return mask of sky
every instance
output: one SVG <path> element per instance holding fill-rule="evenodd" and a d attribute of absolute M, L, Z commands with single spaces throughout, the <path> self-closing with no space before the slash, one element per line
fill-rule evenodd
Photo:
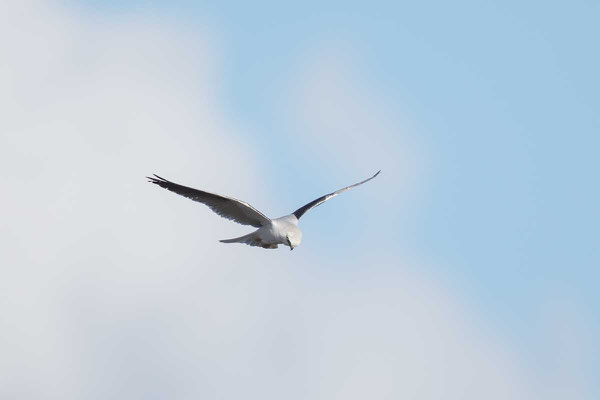
<path fill-rule="evenodd" d="M 0 399 L 306 398 L 595 399 L 600 397 L 600 337 L 598 169 L 600 89 L 598 51 L 600 6 L 593 1 L 555 2 L 343 2 L 283 4 L 279 2 L 105 1 L 6 1 L 0 3 L 0 181 L 3 188 L 0 205 Z M 221 244 L 217 240 L 244 235 L 249 229 L 219 218 L 207 208 L 146 183 L 144 176 L 154 173 L 180 183 L 245 200 L 272 218 L 282 216 L 321 195 L 370 176 L 381 168 L 378 178 L 309 212 L 302 218 L 303 242 L 294 252 Z"/>

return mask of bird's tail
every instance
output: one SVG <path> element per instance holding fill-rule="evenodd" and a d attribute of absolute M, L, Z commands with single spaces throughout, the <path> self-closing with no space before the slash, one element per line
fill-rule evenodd
<path fill-rule="evenodd" d="M 255 241 L 254 240 L 254 235 L 253 237 L 254 232 L 251 233 L 240 237 L 230 239 L 220 240 L 220 242 L 225 243 L 245 243 L 250 244 L 249 242 Z"/>

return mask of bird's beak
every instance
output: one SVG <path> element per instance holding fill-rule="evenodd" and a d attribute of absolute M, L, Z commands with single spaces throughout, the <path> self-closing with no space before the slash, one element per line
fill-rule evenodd
<path fill-rule="evenodd" d="M 295 247 L 290 246 L 290 250 L 291 252 L 294 248 Z"/>

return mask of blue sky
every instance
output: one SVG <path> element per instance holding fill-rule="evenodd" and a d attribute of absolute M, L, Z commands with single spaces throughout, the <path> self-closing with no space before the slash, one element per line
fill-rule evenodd
<path fill-rule="evenodd" d="M 4 159 L 23 166 L 6 180 L 11 193 L 5 205 L 17 208 L 4 239 L 12 245 L 4 261 L 41 274 L 43 263 L 26 251 L 34 234 L 20 222 L 29 215 L 27 186 L 43 185 L 51 211 L 36 211 L 56 243 L 35 245 L 40 258 L 65 271 L 49 277 L 58 317 L 48 325 L 62 332 L 62 307 L 78 301 L 81 287 L 90 284 L 89 306 L 97 309 L 110 344 L 105 349 L 89 327 L 64 328 L 91 356 L 60 364 L 89 363 L 92 377 L 99 365 L 124 362 L 126 371 L 142 365 L 94 353 L 130 349 L 132 342 L 123 339 L 109 313 L 132 307 L 122 318 L 133 336 L 146 331 L 179 341 L 175 351 L 199 356 L 184 363 L 165 346 L 158 348 L 167 365 L 185 367 L 213 382 L 213 393 L 170 375 L 168 381 L 186 387 L 185 395 L 218 395 L 232 374 L 243 374 L 238 366 L 257 358 L 257 380 L 245 377 L 240 387 L 252 391 L 275 378 L 305 388 L 296 395 L 338 393 L 343 381 L 369 375 L 368 370 L 345 371 L 350 347 L 385 354 L 376 344 L 378 326 L 418 344 L 403 325 L 390 324 L 396 314 L 377 314 L 397 304 L 427 340 L 424 348 L 434 348 L 436 327 L 452 361 L 465 345 L 455 335 L 480 343 L 465 353 L 492 384 L 521 375 L 537 383 L 508 385 L 506 393 L 538 398 L 577 394 L 590 399 L 598 396 L 600 318 L 598 227 L 600 222 L 598 178 L 600 63 L 598 51 L 600 6 L 592 2 L 397 2 L 302 4 L 170 1 L 70 1 L 59 3 L 35 3 L 22 11 L 15 2 L 5 15 L 35 15 L 26 36 L 15 21 L 4 34 L 9 62 L 6 80 L 14 90 L 3 100 L 13 115 L 3 128 Z M 242 233 L 197 206 L 130 182 L 149 173 L 243 198 L 275 218 L 325 193 L 368 176 L 380 168 L 384 171 L 378 179 L 313 211 L 303 222 L 304 242 L 297 252 L 260 254 L 253 249 L 232 247 L 225 259 L 217 239 Z M 200 288 L 202 300 L 219 308 L 199 312 L 216 324 L 204 343 L 217 343 L 216 337 L 225 336 L 242 355 L 215 353 L 188 337 L 186 316 L 169 316 L 171 306 L 188 310 Z M 457 367 L 458 377 L 431 366 L 435 379 L 468 383 L 470 367 Z M 383 377 L 405 367 L 382 359 L 364 362 Z M 84 226 L 87 203 L 99 197 L 108 206 Z M 87 175 L 103 185 L 114 184 L 126 195 L 121 200 L 87 182 Z M 321 359 L 316 355 L 353 327 L 357 332 Z M 248 312 L 236 328 L 251 339 L 237 338 L 223 321 Z M 309 373 L 298 379 L 303 370 L 341 370 L 323 383 Z M 296 331 L 272 338 L 255 321 Z M 477 356 L 488 352 L 503 373 L 489 372 Z M 140 386 L 110 379 L 129 397 L 140 394 Z M 67 174 L 64 182 L 51 187 L 43 169 Z M 277 368 L 293 361 L 302 365 L 287 376 Z M 17 288 L 24 277 L 15 272 L 6 287 Z M 146 242 L 157 252 L 156 258 L 140 255 Z M 96 258 L 98 248 L 115 248 L 114 254 Z M 97 378 L 91 387 L 106 388 L 112 381 Z M 163 303 L 160 315 L 139 312 Z M 195 264 L 199 254 L 209 254 L 204 268 Z M 150 365 L 139 377 L 163 373 Z M 427 366 L 414 378 L 427 383 Z M 418 310 L 431 312 L 432 329 Z M 136 349 L 144 354 L 156 342 L 150 341 Z M 152 225 L 145 221 L 147 213 L 159 213 Z M 269 393 L 276 399 L 286 390 L 275 387 Z M 261 356 L 246 354 L 256 342 Z M 234 298 L 226 302 L 212 286 Z M 450 396 L 462 393 L 448 382 Z M 239 272 L 241 259 L 253 267 Z M 91 259 L 89 270 L 74 267 Z M 420 398 L 437 398 L 424 388 Z M 395 343 L 387 335 L 380 346 Z M 201 246 L 187 237 L 202 237 Z M 9 313 L 23 306 L 8 304 Z M 126 283 L 114 285 L 122 273 Z M 210 232 L 197 229 L 207 222 Z M 368 321 L 355 328 L 355 319 Z"/>
<path fill-rule="evenodd" d="M 204 4 L 193 2 L 88 2 L 88 9 L 112 15 L 140 12 L 176 19 L 188 27 L 208 25 L 217 29 L 222 50 L 220 83 L 230 117 L 244 127 L 242 134 L 260 142 L 265 152 L 281 157 L 280 181 L 292 183 L 290 176 L 301 174 L 307 161 L 300 153 L 282 150 L 295 145 L 296 130 L 286 111 L 289 88 L 313 50 L 329 45 L 346 53 L 356 79 L 372 88 L 393 113 L 407 115 L 414 125 L 413 135 L 425 146 L 430 167 L 414 216 L 404 218 L 403 235 L 413 249 L 450 265 L 446 272 L 473 291 L 473 295 L 516 324 L 526 324 L 537 312 L 536 292 L 557 285 L 577 290 L 580 300 L 594 309 L 600 308 L 600 298 L 596 293 L 598 254 L 599 190 L 594 183 L 597 173 L 596 154 L 600 144 L 598 110 L 600 56 L 593 50 L 599 34 L 596 22 L 600 9 L 594 2 L 468 2 L 375 3 L 368 5 L 352 2 L 281 4 L 277 2 Z M 291 200 L 306 190 L 290 183 Z M 332 181 L 326 174 L 319 173 L 319 180 Z"/>

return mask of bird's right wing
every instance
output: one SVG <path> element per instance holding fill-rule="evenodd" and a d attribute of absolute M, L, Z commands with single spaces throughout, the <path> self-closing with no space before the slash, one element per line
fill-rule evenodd
<path fill-rule="evenodd" d="M 250 225 L 258 228 L 268 224 L 272 221 L 259 211 L 246 202 L 231 198 L 195 189 L 177 184 L 169 181 L 156 175 L 153 177 L 147 177 L 150 182 L 158 185 L 168 190 L 198 202 L 205 204 L 213 211 L 219 215 L 227 219 L 232 220 L 243 225 Z"/>
<path fill-rule="evenodd" d="M 381 171 L 381 169 L 371 177 L 358 183 L 348 186 L 334 192 L 330 193 L 318 198 L 307 204 L 298 209 L 293 213 L 298 220 L 304 214 L 311 209 L 318 206 L 328 200 L 336 196 L 345 191 L 353 188 L 369 181 L 377 176 Z"/>

